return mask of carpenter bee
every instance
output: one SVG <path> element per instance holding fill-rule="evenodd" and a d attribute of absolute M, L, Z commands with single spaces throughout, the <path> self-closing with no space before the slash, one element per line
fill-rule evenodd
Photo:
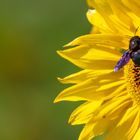
<path fill-rule="evenodd" d="M 117 63 L 114 69 L 115 72 L 117 72 L 117 71 L 128 63 L 131 58 L 132 60 L 133 61 L 135 65 L 140 66 L 140 37 L 138 36 L 133 36 L 130 40 L 129 45 L 129 49 L 125 51 L 121 58 Z M 138 29 L 137 27 L 137 29 L 136 32 Z"/>

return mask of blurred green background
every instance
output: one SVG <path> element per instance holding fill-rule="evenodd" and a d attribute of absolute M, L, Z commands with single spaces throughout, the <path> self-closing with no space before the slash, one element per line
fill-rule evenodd
<path fill-rule="evenodd" d="M 62 46 L 77 37 L 87 33 L 90 31 L 90 26 L 86 18 L 86 12 L 88 8 L 85 1 L 65 0 L 58 1 L 50 0 L 11 0 L 0 1 L 0 43 L 0 100 L 0 140 L 76 140 L 82 128 L 81 126 L 71 126 L 67 123 L 69 116 L 78 103 L 65 102 L 53 104 L 53 101 L 60 91 L 66 87 L 58 82 L 56 78 L 57 76 L 63 77 L 79 70 L 78 68 L 61 58 L 56 54 L 56 50 L 62 49 Z"/>

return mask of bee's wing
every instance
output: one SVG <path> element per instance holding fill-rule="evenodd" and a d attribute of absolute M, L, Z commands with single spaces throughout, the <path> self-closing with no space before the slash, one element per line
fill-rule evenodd
<path fill-rule="evenodd" d="M 115 73 L 116 72 L 125 65 L 129 62 L 130 58 L 130 52 L 128 51 L 126 51 L 121 58 L 117 63 L 114 69 Z"/>

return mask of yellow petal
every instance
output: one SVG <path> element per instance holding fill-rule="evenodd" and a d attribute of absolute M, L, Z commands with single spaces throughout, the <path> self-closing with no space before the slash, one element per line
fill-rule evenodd
<path fill-rule="evenodd" d="M 139 127 L 140 123 L 140 116 L 139 111 L 134 119 L 133 123 L 132 124 L 129 129 L 129 130 L 126 134 L 128 138 L 128 139 L 132 139 L 137 131 Z"/>
<path fill-rule="evenodd" d="M 109 133 L 106 139 L 104 140 L 117 140 L 121 138 L 121 140 L 131 140 L 133 137 L 138 127 L 137 123 L 136 125 L 135 122 L 136 124 L 138 117 L 137 119 L 137 114 L 138 110 L 134 107 L 130 107 L 132 108 L 128 109 L 127 113 L 125 113 L 125 117 L 126 117 L 128 118 L 124 121 L 121 120 L 121 123 L 117 124 L 119 125 L 111 131 Z"/>
<path fill-rule="evenodd" d="M 136 133 L 133 139 L 134 140 L 140 140 L 140 128 L 139 128 Z"/>
<path fill-rule="evenodd" d="M 113 12 L 113 6 L 111 7 L 110 3 L 106 0 L 92 0 L 92 4 L 93 2 L 94 7 L 104 19 L 106 23 L 111 29 L 114 33 L 118 33 L 123 34 L 133 35 L 133 31 L 129 30 L 131 29 L 134 30 L 134 28 L 135 28 L 128 15 L 123 14 L 123 12 L 125 9 L 126 8 L 121 9 L 120 11 L 122 10 L 122 12 L 120 12 L 123 17 L 124 19 L 122 20 L 127 21 L 129 20 L 129 22 L 124 22 L 117 17 L 118 14 L 118 12 L 115 8 Z M 114 3 L 116 6 L 121 7 L 119 6 L 122 5 L 120 1 L 118 1 L 117 0 L 117 6 L 116 4 L 116 3 Z M 117 15 L 114 14 L 116 14 L 117 12 Z M 126 10 L 125 12 L 127 12 Z M 114 12 L 115 10 L 115 13 Z"/>
<path fill-rule="evenodd" d="M 114 55 L 111 53 L 107 51 L 97 49 L 93 48 L 91 49 L 89 50 L 91 51 L 87 51 L 89 52 L 85 54 L 82 58 L 82 59 L 95 60 L 100 60 L 102 59 L 107 60 L 114 60 L 115 61 L 120 59 L 120 56 L 114 54 Z"/>
<path fill-rule="evenodd" d="M 131 117 L 135 116 L 135 115 L 138 111 L 136 107 L 137 106 L 134 106 L 129 109 L 127 111 L 119 123 L 118 126 L 122 125 L 124 122 L 128 121 Z"/>
<path fill-rule="evenodd" d="M 89 80 L 85 81 L 78 84 L 70 87 L 64 90 L 59 94 L 55 100 L 55 102 L 61 101 L 64 100 L 74 101 L 81 100 L 98 100 L 104 98 L 108 95 L 112 93 L 121 85 L 126 81 L 122 80 L 116 82 L 112 82 L 112 84 L 108 83 L 107 81 L 106 85 L 105 82 L 101 83 L 97 83 L 97 81 L 92 79 Z M 103 85 L 105 85 L 107 87 L 105 90 L 99 90 L 98 92 L 97 88 Z"/>
<path fill-rule="evenodd" d="M 131 17 L 132 16 L 128 16 L 130 15 L 126 13 L 130 12 L 129 11 L 123 4 L 121 0 L 116 0 L 118 1 L 114 0 L 108 0 L 109 3 L 114 13 L 122 23 L 122 25 L 133 33 L 136 29 L 137 27 L 134 26 L 133 21 Z"/>
<path fill-rule="evenodd" d="M 91 33 L 96 33 L 96 31 L 98 31 L 105 34 L 109 33 L 113 33 L 113 32 L 110 28 L 106 23 L 104 19 L 105 18 L 101 18 L 103 17 L 94 9 L 91 10 L 90 8 L 87 13 L 87 17 L 89 21 L 94 27 L 93 28 L 93 32 Z"/>
<path fill-rule="evenodd" d="M 90 32 L 92 34 L 100 34 L 101 33 L 98 27 L 94 26 L 94 28 L 93 26 Z"/>
<path fill-rule="evenodd" d="M 104 91 L 116 86 L 120 85 L 125 83 L 125 81 L 121 80 L 123 81 L 118 81 L 107 84 L 105 84 L 98 88 L 97 89 L 96 91 Z"/>
<path fill-rule="evenodd" d="M 78 107 L 76 110 L 74 110 L 70 117 L 69 122 L 70 123 L 73 125 L 82 124 L 86 123 L 92 118 L 93 114 L 101 104 L 102 102 L 102 100 L 97 101 L 87 102 Z"/>
<path fill-rule="evenodd" d="M 85 56 L 85 52 L 80 52 L 80 50 L 82 50 L 86 51 L 86 47 L 81 47 L 79 48 L 78 48 L 71 50 L 70 49 L 65 51 L 58 51 L 58 54 L 64 58 L 68 60 L 79 67 L 83 69 L 91 69 L 95 70 L 106 69 L 112 69 L 113 71 L 115 64 L 116 66 L 117 61 L 107 60 L 90 60 L 82 58 L 83 56 L 84 54 Z M 80 55 L 75 55 L 78 53 Z"/>
<path fill-rule="evenodd" d="M 121 48 L 126 48 L 126 47 L 128 48 L 130 38 L 132 37 L 130 36 L 117 35 L 111 34 L 91 34 L 87 35 L 81 36 L 77 38 L 71 42 L 66 45 L 67 46 L 74 46 L 83 45 L 91 48 L 92 47 L 96 49 L 104 50 L 108 48 L 107 52 L 108 51 L 111 52 L 116 55 L 117 54 L 118 54 L 116 50 L 116 49 Z M 113 51 L 114 50 L 116 51 Z"/>
<path fill-rule="evenodd" d="M 75 83 L 79 83 L 89 79 L 96 79 L 98 78 L 99 80 L 103 80 L 102 79 L 110 81 L 110 82 L 114 79 L 118 80 L 120 77 L 120 80 L 123 76 L 123 75 L 122 71 L 120 71 L 116 73 L 115 74 L 113 70 L 89 70 L 85 69 L 87 70 L 83 70 L 79 72 L 75 73 L 64 78 L 59 78 L 60 82 L 65 83 L 65 84 L 70 83 L 74 84 Z"/>
<path fill-rule="evenodd" d="M 95 119 L 98 120 L 104 118 L 108 118 L 112 119 L 116 118 L 115 119 L 119 117 L 120 116 L 124 113 L 126 108 L 129 108 L 129 105 L 133 104 L 132 103 L 131 99 L 130 101 L 130 96 L 126 95 L 125 96 L 117 97 L 119 98 L 114 98 L 111 100 L 107 101 L 101 106 L 100 107 L 98 110 L 98 111 L 95 117 L 94 116 L 94 121 Z"/>
<path fill-rule="evenodd" d="M 132 101 L 129 97 L 128 99 L 126 98 L 125 100 L 116 106 L 116 107 L 109 111 L 110 112 L 106 115 L 110 117 L 108 118 L 111 118 L 113 120 L 122 116 L 122 114 L 123 116 L 126 110 L 127 109 L 132 105 Z M 125 94 L 124 96 L 126 96 Z"/>
<path fill-rule="evenodd" d="M 87 4 L 88 4 L 90 8 L 94 8 L 94 6 L 92 0 L 87 0 Z"/>
<path fill-rule="evenodd" d="M 115 64 L 116 66 L 116 62 L 120 59 L 121 55 L 118 50 L 122 44 L 123 47 L 126 47 L 124 40 L 128 40 L 128 37 L 125 38 L 125 39 L 120 36 L 106 35 L 87 35 L 78 38 L 71 42 L 72 43 L 67 44 L 67 46 L 78 46 L 76 47 L 62 51 L 58 51 L 58 54 L 83 69 L 112 69 L 113 71 Z M 113 47 L 112 45 L 113 43 Z"/>
<path fill-rule="evenodd" d="M 82 131 L 80 135 L 78 140 L 90 140 L 95 137 L 102 134 L 106 131 L 109 126 L 110 128 L 111 122 L 110 121 L 106 119 L 102 119 L 102 120 L 95 122 L 95 123 L 92 121 L 87 124 L 86 125 Z"/>
<path fill-rule="evenodd" d="M 134 1 L 128 0 L 122 0 L 122 1 L 125 5 L 126 6 L 131 10 L 138 16 L 140 17 L 140 12 L 139 11 L 140 7 L 139 0 L 132 0 Z"/>
<path fill-rule="evenodd" d="M 122 115 L 125 111 L 126 108 L 130 102 L 126 100 L 128 99 L 127 98 L 125 95 L 122 99 L 121 97 L 120 100 L 113 101 L 109 103 L 109 104 L 105 106 L 107 107 L 101 107 L 100 105 L 101 109 L 96 115 L 96 111 L 93 115 L 94 115 L 91 119 L 86 125 L 82 131 L 80 135 L 79 140 L 90 140 L 95 137 L 95 136 L 100 135 L 104 133 L 108 130 L 112 129 L 117 123 L 120 119 Z M 115 112 L 117 115 L 118 116 L 112 119 L 109 114 L 110 114 L 110 110 L 111 112 Z M 116 112 L 116 107 L 118 107 L 117 110 Z M 111 140 L 115 140 L 113 139 L 108 139 Z M 111 111 L 113 110 L 115 109 L 115 111 Z M 118 114 L 116 113 L 118 110 Z M 114 117 L 113 114 L 112 116 Z"/>

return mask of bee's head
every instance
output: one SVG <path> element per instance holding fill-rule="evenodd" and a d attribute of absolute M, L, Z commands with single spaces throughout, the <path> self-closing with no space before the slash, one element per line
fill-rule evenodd
<path fill-rule="evenodd" d="M 130 51 L 136 51 L 140 49 L 140 40 L 139 36 L 135 36 L 130 39 L 129 48 Z"/>

